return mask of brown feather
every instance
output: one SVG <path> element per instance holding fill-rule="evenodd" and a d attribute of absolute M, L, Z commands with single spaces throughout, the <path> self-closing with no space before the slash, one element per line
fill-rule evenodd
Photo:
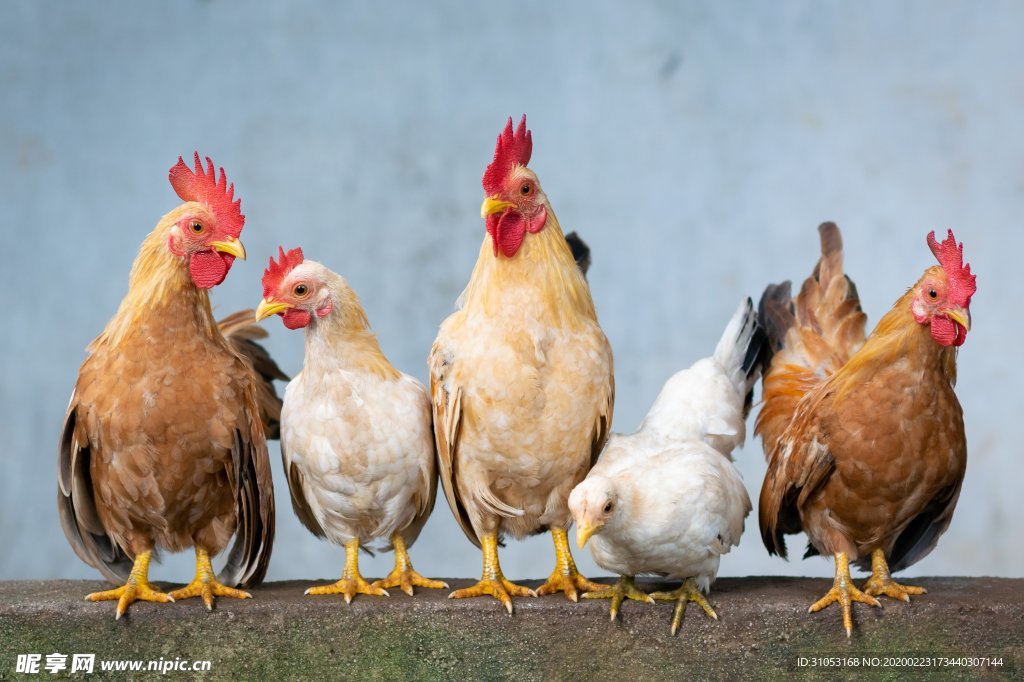
<path fill-rule="evenodd" d="M 256 384 L 257 396 L 261 419 L 267 438 L 273 440 L 280 439 L 280 419 L 283 402 L 277 394 L 274 385 L 275 380 L 288 381 L 289 377 L 284 373 L 263 346 L 255 342 L 267 337 L 268 333 L 255 321 L 255 313 L 251 308 L 237 312 L 219 321 L 217 326 L 239 354 L 249 362 L 259 380 Z"/>
<path fill-rule="evenodd" d="M 881 548 L 895 571 L 927 555 L 949 523 L 965 470 L 966 448 L 961 409 L 952 388 L 955 381 L 955 349 L 934 343 L 927 325 L 917 324 L 910 310 L 916 286 L 904 294 L 863 343 L 863 317 L 851 282 L 843 276 L 838 234 L 828 238 L 822 233 L 823 257 L 793 305 L 794 320 L 765 380 L 765 407 L 757 421 L 769 463 L 760 501 L 761 532 L 768 551 L 785 556 L 784 534 L 806 531 L 810 540 L 809 554 L 843 552 L 864 567 L 869 566 L 871 550 Z M 934 267 L 925 276 L 937 276 Z"/>
<path fill-rule="evenodd" d="M 249 363 L 223 336 L 213 318 L 207 293 L 193 286 L 184 261 L 166 250 L 167 232 L 184 210 L 198 210 L 189 203 L 167 215 L 143 244 L 132 271 L 129 290 L 116 315 L 90 347 L 90 354 L 81 367 L 59 447 L 59 508 L 66 535 L 78 554 L 113 580 L 124 578 L 126 564 L 140 552 L 161 547 L 176 551 L 196 545 L 217 554 L 236 536 L 222 579 L 226 584 L 255 584 L 265 573 L 274 534 L 273 490 L 264 430 L 257 398 L 257 379 Z"/>

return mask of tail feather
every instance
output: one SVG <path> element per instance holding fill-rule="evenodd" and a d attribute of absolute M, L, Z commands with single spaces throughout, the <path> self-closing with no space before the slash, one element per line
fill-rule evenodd
<path fill-rule="evenodd" d="M 744 416 L 749 413 L 754 387 L 761 375 L 765 355 L 768 351 L 768 339 L 758 320 L 758 316 L 753 307 L 752 300 L 748 297 L 742 303 L 726 327 L 714 353 L 714 358 L 724 369 L 726 374 L 738 393 L 745 396 Z"/>
<path fill-rule="evenodd" d="M 755 431 L 764 441 L 767 452 L 782 435 L 802 397 L 843 365 L 864 342 L 866 317 L 862 312 L 855 284 L 843 272 L 843 250 L 841 234 L 835 223 L 827 222 L 819 226 L 821 256 L 811 275 L 803 284 L 795 300 L 791 296 L 790 282 L 769 285 L 762 296 L 757 317 L 767 333 L 769 350 L 765 360 L 766 368 L 763 385 L 764 405 L 757 419 Z"/>
<path fill-rule="evenodd" d="M 261 419 L 268 439 L 280 439 L 280 418 L 283 402 L 276 392 L 273 381 L 277 380 L 288 381 L 289 377 L 282 371 L 264 347 L 255 341 L 265 338 L 269 335 L 255 320 L 255 312 L 250 309 L 237 312 L 217 322 L 221 331 L 239 353 L 249 361 L 257 376 L 257 401 L 259 405 Z"/>
<path fill-rule="evenodd" d="M 591 264 L 591 253 L 590 248 L 575 231 L 573 231 L 564 236 L 570 248 L 573 258 L 585 277 Z"/>

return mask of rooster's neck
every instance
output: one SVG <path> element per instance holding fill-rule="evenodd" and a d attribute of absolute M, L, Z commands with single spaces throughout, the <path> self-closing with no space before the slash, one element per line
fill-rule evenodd
<path fill-rule="evenodd" d="M 547 205 L 547 219 L 543 228 L 537 233 L 527 233 L 521 247 L 511 258 L 499 252 L 495 254 L 490 235 L 485 237 L 469 283 L 460 298 L 460 306 L 470 313 L 480 312 L 490 317 L 498 317 L 526 306 L 539 322 L 551 326 L 573 329 L 583 322 L 597 320 L 588 284 L 575 262 L 553 210 Z"/>
<path fill-rule="evenodd" d="M 172 331 L 189 328 L 212 339 L 223 340 L 212 313 L 208 292 L 197 288 L 190 277 L 186 260 L 171 253 L 167 246 L 168 226 L 166 218 L 143 242 L 130 274 L 128 292 L 102 334 L 91 344 L 90 349 L 105 345 L 118 348 L 136 333 L 152 335 L 156 329 Z"/>
<path fill-rule="evenodd" d="M 945 383 L 952 389 L 956 381 L 956 347 L 939 345 L 932 337 L 929 325 L 917 323 L 911 311 L 911 304 L 915 291 L 912 287 L 879 322 L 864 344 L 850 359 L 835 377 L 837 383 L 847 391 L 869 381 L 897 381 L 901 378 L 914 382 Z"/>

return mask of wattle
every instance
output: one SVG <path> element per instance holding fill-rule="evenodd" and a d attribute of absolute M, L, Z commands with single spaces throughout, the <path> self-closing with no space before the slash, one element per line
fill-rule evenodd
<path fill-rule="evenodd" d="M 192 280 L 197 287 L 203 289 L 208 289 L 218 285 L 223 282 L 235 258 L 233 255 L 211 250 L 204 250 L 193 254 L 189 260 L 189 269 Z"/>
<path fill-rule="evenodd" d="M 512 258 L 522 245 L 526 232 L 536 233 L 543 229 L 546 219 L 546 209 L 542 206 L 536 216 L 528 222 L 524 218 L 520 212 L 510 209 L 504 211 L 500 216 L 496 214 L 488 215 L 486 220 L 487 230 L 492 239 L 495 257 L 499 250 L 507 257 Z"/>
<path fill-rule="evenodd" d="M 960 324 L 942 315 L 936 315 L 932 320 L 930 326 L 932 338 L 941 345 L 946 346 L 960 346 L 966 341 L 967 330 Z"/>

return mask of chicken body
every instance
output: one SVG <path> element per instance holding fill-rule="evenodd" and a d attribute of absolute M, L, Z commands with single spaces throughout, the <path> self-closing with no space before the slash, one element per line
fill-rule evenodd
<path fill-rule="evenodd" d="M 538 592 L 564 591 L 569 598 L 596 586 L 578 575 L 568 547 L 567 530 L 571 520 L 566 501 L 571 490 L 586 474 L 607 437 L 614 399 L 612 351 L 597 321 L 589 289 L 535 175 L 525 167 L 530 151 L 502 170 L 502 191 L 487 179 L 514 140 L 510 120 L 484 182 L 491 195 L 483 202 L 490 238 L 486 237 L 469 283 L 460 300 L 459 309 L 442 323 L 429 359 L 441 482 L 450 506 L 467 537 L 484 550 L 484 575 L 478 586 L 453 593 L 457 597 L 491 594 L 512 611 L 511 596 L 535 594 L 504 579 L 498 563 L 497 545 L 500 535 L 519 537 L 552 529 L 556 547 L 556 570 Z M 522 122 L 515 136 L 515 145 L 530 138 Z"/>
<path fill-rule="evenodd" d="M 896 584 L 889 575 L 927 556 L 950 523 L 965 472 L 967 451 L 961 407 L 954 392 L 956 349 L 965 337 L 974 278 L 957 265 L 930 268 L 881 320 L 869 338 L 864 337 L 864 319 L 853 283 L 843 274 L 842 244 L 838 229 L 831 223 L 821 226 L 822 257 L 811 278 L 805 282 L 798 297 L 790 304 L 788 284 L 769 287 L 762 301 L 762 315 L 777 353 L 765 378 L 765 405 L 757 421 L 769 464 L 760 499 L 760 526 L 768 551 L 785 556 L 784 534 L 806 531 L 809 539 L 808 555 L 831 553 L 837 560 L 836 586 L 812 611 L 840 600 L 848 636 L 852 631 L 851 600 L 878 606 L 875 596 L 882 594 L 906 600 L 924 589 Z M 850 561 L 873 571 L 864 593 L 851 586 L 848 565 Z M 956 324 L 951 341 L 939 342 L 943 329 Z M 969 279 L 970 293 L 956 292 Z"/>
<path fill-rule="evenodd" d="M 343 578 L 332 586 L 310 588 L 310 594 L 342 594 L 349 602 L 357 593 L 387 595 L 386 587 L 399 586 L 411 595 L 413 586 L 446 587 L 444 583 L 424 579 L 413 571 L 406 551 L 416 540 L 434 505 L 437 475 L 429 396 L 424 385 L 411 376 L 398 372 L 383 355 L 357 297 L 343 278 L 315 261 L 302 261 L 281 276 L 281 281 L 266 291 L 260 315 L 281 313 L 290 327 L 287 315 L 298 312 L 306 330 L 306 350 L 303 370 L 287 386 L 282 414 L 282 454 L 295 512 L 312 533 L 346 547 L 346 565 Z M 358 548 L 382 539 L 396 550 L 396 569 L 389 577 L 370 586 L 358 573 Z M 310 292 L 301 298 L 291 293 L 303 286 Z"/>
<path fill-rule="evenodd" d="M 249 597 L 233 586 L 257 584 L 265 574 L 273 541 L 274 505 L 265 434 L 274 431 L 280 406 L 270 381 L 284 375 L 253 340 L 262 333 L 235 315 L 218 325 L 212 314 L 207 290 L 224 279 L 235 256 L 245 256 L 237 237 L 243 220 L 222 172 L 217 183 L 211 161 L 205 176 L 197 155 L 194 175 L 181 161 L 171 172 L 172 184 L 186 202 L 165 216 L 144 242 L 130 276 L 129 291 L 114 317 L 90 346 L 70 401 L 59 450 L 59 508 L 63 529 L 77 555 L 113 581 L 126 581 L 122 588 L 88 595 L 91 600 L 116 599 L 118 619 L 134 600 L 170 601 L 199 595 L 210 609 L 216 596 Z M 148 584 L 148 565 L 155 549 L 179 550 L 196 547 L 197 574 L 192 584 L 167 596 Z M 209 558 L 225 548 L 234 534 L 237 539 L 220 576 L 215 579 Z"/>
<path fill-rule="evenodd" d="M 613 434 L 600 458 L 587 477 L 571 494 L 569 504 L 577 524 L 577 539 L 581 546 L 589 540 L 596 563 L 623 576 L 617 586 L 584 596 L 592 598 L 611 598 L 613 620 L 624 597 L 648 601 L 652 598 L 635 588 L 635 575 L 652 574 L 686 581 L 679 591 L 651 596 L 676 599 L 679 604 L 671 631 L 676 632 L 686 600 L 695 600 L 711 615 L 715 614 L 699 592 L 707 592 L 717 573 L 721 556 L 738 544 L 751 503 L 730 454 L 743 440 L 751 390 L 759 377 L 764 336 L 758 326 L 749 298 L 741 305 L 724 332 L 715 353 L 670 378 L 637 431 L 630 435 Z"/>

